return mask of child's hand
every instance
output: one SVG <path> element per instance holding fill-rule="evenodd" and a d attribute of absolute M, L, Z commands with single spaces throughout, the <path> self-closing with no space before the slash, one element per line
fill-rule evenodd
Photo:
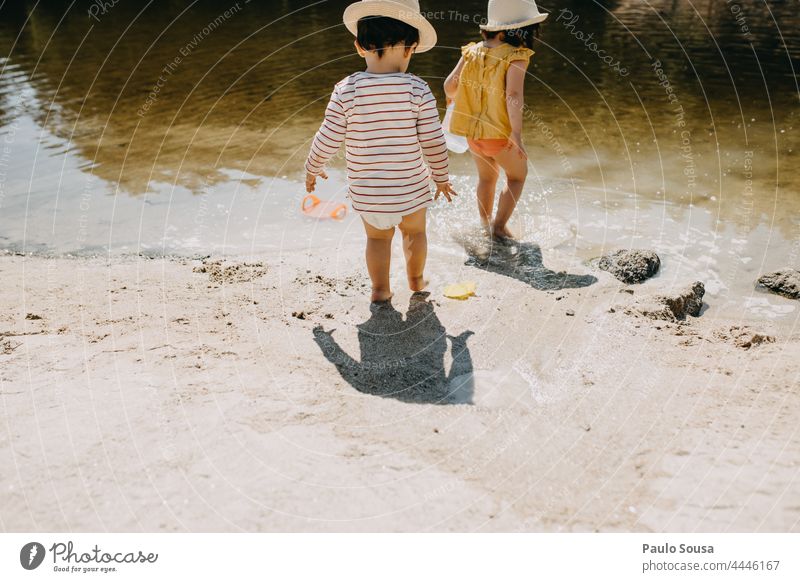
<path fill-rule="evenodd" d="M 509 140 L 509 144 L 508 148 L 513 151 L 517 153 L 521 159 L 526 160 L 528 159 L 528 156 L 522 141 L 522 138 L 520 134 L 513 134 Z"/>
<path fill-rule="evenodd" d="M 456 195 L 458 194 L 454 191 L 450 182 L 446 182 L 440 183 L 436 182 L 436 192 L 433 200 L 437 200 L 440 195 L 444 195 L 448 202 L 452 202 L 452 197 L 458 196 Z"/>
<path fill-rule="evenodd" d="M 316 186 L 316 182 L 317 176 L 307 172 L 305 182 L 307 192 L 310 193 L 314 191 Z M 327 174 L 323 171 L 321 171 L 318 176 L 324 179 L 328 178 Z"/>

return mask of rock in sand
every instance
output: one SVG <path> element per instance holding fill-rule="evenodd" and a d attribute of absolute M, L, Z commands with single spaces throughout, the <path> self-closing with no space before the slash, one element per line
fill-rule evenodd
<path fill-rule="evenodd" d="M 758 279 L 758 284 L 775 293 L 793 299 L 800 299 L 800 271 L 793 269 L 785 269 L 764 275 Z"/>
<path fill-rule="evenodd" d="M 705 290 L 703 282 L 695 282 L 679 293 L 670 295 L 656 295 L 642 299 L 626 310 L 627 313 L 641 315 L 658 320 L 673 321 L 685 320 L 687 316 L 699 317 L 702 307 Z"/>
<path fill-rule="evenodd" d="M 621 282 L 628 284 L 640 283 L 653 276 L 657 273 L 660 267 L 660 258 L 654 251 L 646 250 L 626 249 L 628 250 L 619 250 L 599 258 L 595 263 L 598 268 L 610 273 Z"/>

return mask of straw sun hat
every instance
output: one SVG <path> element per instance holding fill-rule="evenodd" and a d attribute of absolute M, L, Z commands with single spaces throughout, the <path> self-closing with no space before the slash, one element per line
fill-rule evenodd
<path fill-rule="evenodd" d="M 547 17 L 548 13 L 540 13 L 534 0 L 489 0 L 488 7 L 488 17 L 486 25 L 481 25 L 479 29 L 489 32 L 521 28 L 544 21 Z"/>
<path fill-rule="evenodd" d="M 353 35 L 357 35 L 357 22 L 362 18 L 370 16 L 378 16 L 389 17 L 403 22 L 419 30 L 420 40 L 416 49 L 417 53 L 428 51 L 436 45 L 437 36 L 433 27 L 421 13 L 418 0 L 362 0 L 349 5 L 346 9 L 343 16 L 345 26 Z"/>

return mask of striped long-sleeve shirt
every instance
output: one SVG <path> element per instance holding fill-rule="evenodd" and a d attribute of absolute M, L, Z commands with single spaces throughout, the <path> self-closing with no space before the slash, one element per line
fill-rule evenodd
<path fill-rule="evenodd" d="M 325 113 L 325 118 L 313 142 L 306 164 L 306 171 L 317 176 L 335 153 L 345 144 L 350 198 L 355 211 L 359 213 L 392 214 L 404 216 L 432 203 L 430 179 L 440 183 L 449 181 L 447 148 L 435 100 L 426 82 L 414 75 L 406 73 L 378 74 L 359 72 L 345 78 L 336 85 Z"/>

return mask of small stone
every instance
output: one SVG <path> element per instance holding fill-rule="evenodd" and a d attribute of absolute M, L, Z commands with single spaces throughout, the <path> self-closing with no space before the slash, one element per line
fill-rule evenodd
<path fill-rule="evenodd" d="M 702 308 L 705 291 L 704 284 L 698 281 L 689 286 L 683 291 L 673 295 L 657 295 L 639 300 L 625 312 L 642 315 L 653 319 L 673 322 L 685 320 L 687 316 L 699 317 Z"/>
<path fill-rule="evenodd" d="M 593 262 L 597 268 L 609 272 L 617 279 L 627 284 L 633 284 L 640 283 L 652 277 L 660 270 L 660 258 L 655 252 L 648 250 L 622 249 L 601 257 Z"/>
<path fill-rule="evenodd" d="M 574 310 L 567 310 L 566 313 L 567 316 L 574 316 L 575 314 Z"/>
<path fill-rule="evenodd" d="M 764 275 L 758 279 L 758 284 L 772 292 L 791 299 L 800 299 L 800 271 L 792 269 L 785 269 Z"/>
<path fill-rule="evenodd" d="M 25 319 L 28 320 L 40 320 L 43 318 L 42 317 L 36 314 L 31 313 L 27 313 Z"/>

